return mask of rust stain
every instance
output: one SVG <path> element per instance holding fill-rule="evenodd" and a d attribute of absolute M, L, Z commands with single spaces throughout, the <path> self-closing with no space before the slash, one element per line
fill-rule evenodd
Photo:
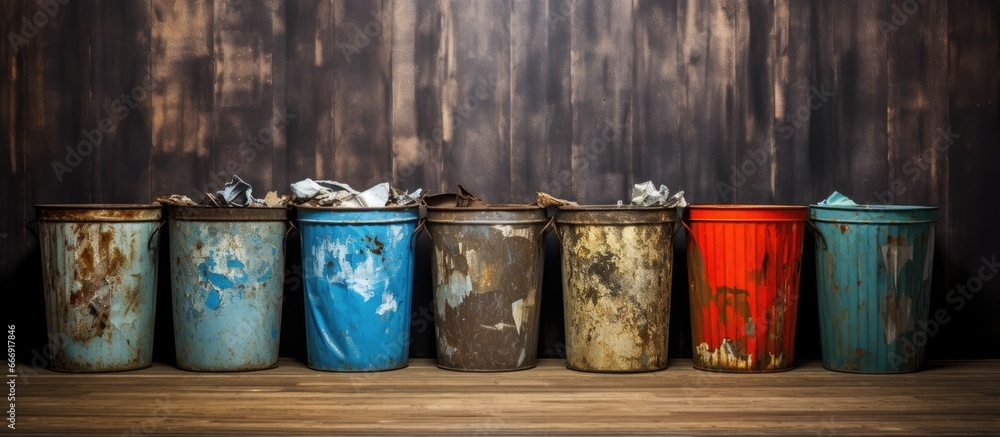
<path fill-rule="evenodd" d="M 543 224 L 494 226 L 468 225 L 439 227 L 429 223 L 434 263 L 432 274 L 435 287 L 435 326 L 438 342 L 439 366 L 460 370 L 488 371 L 521 369 L 534 366 L 537 347 L 538 294 L 541 281 L 542 249 L 535 237 L 541 230 Z"/>
<path fill-rule="evenodd" d="M 563 253 L 565 315 L 567 324 L 567 366 L 573 369 L 602 372 L 633 372 L 657 370 L 667 367 L 667 333 L 669 326 L 669 303 L 672 272 L 672 253 L 669 249 L 673 240 L 673 223 L 610 226 L 578 224 L 570 225 L 560 224 L 561 242 Z"/>

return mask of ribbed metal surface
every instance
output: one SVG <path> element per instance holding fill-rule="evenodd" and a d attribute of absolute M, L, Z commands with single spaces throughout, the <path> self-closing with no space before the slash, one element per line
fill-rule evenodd
<path fill-rule="evenodd" d="M 297 218 L 302 237 L 308 365 L 313 369 L 349 372 L 387 370 L 406 367 L 408 357 L 415 243 L 413 235 L 419 219 L 418 207 L 400 208 L 349 209 L 333 208 L 297 208 Z"/>
<path fill-rule="evenodd" d="M 259 208 L 211 208 L 170 206 L 169 211 L 170 261 L 175 347 L 178 368 L 196 371 L 234 371 L 266 369 L 277 365 L 284 277 L 284 259 L 283 240 L 286 229 L 287 210 Z M 225 209 L 225 213 L 211 211 Z"/>
<path fill-rule="evenodd" d="M 674 232 L 676 213 L 674 209 L 601 206 L 560 207 L 557 221 L 562 257 L 563 298 L 565 317 L 567 367 L 577 370 L 600 372 L 636 372 L 660 370 L 667 367 L 667 357 Z"/>
<path fill-rule="evenodd" d="M 138 369 L 151 366 L 155 309 L 158 241 L 158 222 L 161 218 L 161 208 L 157 205 L 36 205 L 36 216 L 40 218 L 39 232 L 50 352 L 53 370 L 72 372 L 96 372 Z"/>
<path fill-rule="evenodd" d="M 443 368 L 468 371 L 502 371 L 526 369 L 535 366 L 544 253 L 543 230 L 547 222 L 544 208 L 495 206 L 488 208 L 428 208 L 427 228 L 431 241 L 438 365 Z"/>
<path fill-rule="evenodd" d="M 896 373 L 917 371 L 922 364 L 926 344 L 930 335 L 927 328 L 934 244 L 934 223 L 937 217 L 936 208 L 928 207 L 881 206 L 837 207 L 813 206 L 810 214 L 817 231 L 816 262 L 823 361 L 825 367 L 833 370 L 864 373 Z"/>
<path fill-rule="evenodd" d="M 688 229 L 688 257 L 694 364 L 697 369 L 736 372 L 764 372 L 786 370 L 792 368 L 802 248 L 807 211 L 806 207 L 741 205 L 689 206 L 686 222 Z"/>

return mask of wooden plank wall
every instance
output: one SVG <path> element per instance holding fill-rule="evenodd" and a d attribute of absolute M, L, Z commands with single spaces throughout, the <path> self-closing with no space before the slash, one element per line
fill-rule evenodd
<path fill-rule="evenodd" d="M 975 285 L 982 265 L 1000 249 L 995 168 L 999 162 L 1000 6 L 987 0 L 796 1 L 792 0 L 381 0 L 316 2 L 267 0 L 141 0 L 123 3 L 109 1 L 1 0 L 3 87 L 0 105 L 0 243 L 5 306 L 25 348 L 41 350 L 45 337 L 38 246 L 25 227 L 37 202 L 146 202 L 169 192 L 195 195 L 239 172 L 261 192 L 307 177 L 339 179 L 361 188 L 389 178 L 398 186 L 441 192 L 461 183 L 490 202 L 530 201 L 536 189 L 588 203 L 624 200 L 632 183 L 650 179 L 684 191 L 691 202 L 813 203 L 835 189 L 863 202 L 940 205 L 932 310 L 946 309 L 951 320 L 931 335 L 932 358 L 1000 358 L 1000 281 L 983 280 L 982 290 L 968 298 L 951 292 L 959 284 Z M 549 253 L 540 348 L 544 357 L 563 352 L 558 256 Z M 806 246 L 799 324 L 798 357 L 818 357 L 818 327 L 810 240 Z M 298 255 L 289 256 L 283 354 L 303 357 L 301 285 Z M 433 356 L 428 261 L 420 259 L 415 292 L 413 355 Z M 684 258 L 678 250 L 671 341 L 674 356 L 690 355 Z M 157 358 L 169 361 L 172 355 L 166 282 L 162 283 L 158 325 Z"/>

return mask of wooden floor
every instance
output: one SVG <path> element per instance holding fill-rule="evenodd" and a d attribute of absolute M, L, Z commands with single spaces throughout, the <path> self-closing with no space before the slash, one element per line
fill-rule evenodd
<path fill-rule="evenodd" d="M 636 433 L 729 434 L 734 432 L 800 435 L 970 433 L 1000 435 L 1000 361 L 938 362 L 919 373 L 898 375 L 856 375 L 827 371 L 817 362 L 805 362 L 793 371 L 774 374 L 721 374 L 693 370 L 690 360 L 672 360 L 668 370 L 643 374 L 591 374 L 566 370 L 560 360 L 542 360 L 537 368 L 521 372 L 477 374 L 439 370 L 432 360 L 414 360 L 407 369 L 369 374 L 328 373 L 310 370 L 298 361 L 283 359 L 276 370 L 231 374 L 186 372 L 161 364 L 140 371 L 106 374 L 65 374 L 22 367 L 16 387 L 16 423 L 19 433 L 76 433 L 128 435 L 164 434 L 269 434 L 331 433 L 480 434 L 554 433 L 581 434 Z"/>

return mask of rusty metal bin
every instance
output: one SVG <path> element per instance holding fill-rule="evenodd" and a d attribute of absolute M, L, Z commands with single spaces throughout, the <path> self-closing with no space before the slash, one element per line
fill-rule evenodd
<path fill-rule="evenodd" d="M 535 367 L 544 252 L 544 232 L 548 222 L 544 207 L 521 205 L 492 205 L 481 207 L 429 207 L 426 225 L 431 242 L 438 366 L 447 369 L 467 371 L 508 371 Z"/>
<path fill-rule="evenodd" d="M 639 372 L 661 370 L 667 367 L 669 316 L 672 277 L 673 243 L 677 214 L 676 209 L 607 205 L 603 206 L 561 206 L 556 221 L 562 256 L 562 272 L 567 358 L 566 367 L 576 370 L 598 372 Z"/>
<path fill-rule="evenodd" d="M 157 277 L 158 230 L 162 217 L 161 205 L 70 205 L 35 205 L 38 220 L 48 337 L 52 370 L 70 372 L 101 372 L 139 369 L 151 366 Z"/>
<path fill-rule="evenodd" d="M 930 301 L 935 228 L 938 208 L 926 206 L 838 205 L 811 205 L 810 216 L 817 237 L 816 252 L 817 286 L 823 366 L 832 370 L 857 373 L 900 373 L 917 371 L 922 366 L 926 344 L 930 336 L 927 331 Z"/>
<path fill-rule="evenodd" d="M 266 369 L 277 366 L 284 273 L 283 238 L 287 228 L 288 209 L 282 208 L 227 208 L 172 205 L 168 207 L 173 317 L 177 368 L 196 371 L 237 371 Z"/>

